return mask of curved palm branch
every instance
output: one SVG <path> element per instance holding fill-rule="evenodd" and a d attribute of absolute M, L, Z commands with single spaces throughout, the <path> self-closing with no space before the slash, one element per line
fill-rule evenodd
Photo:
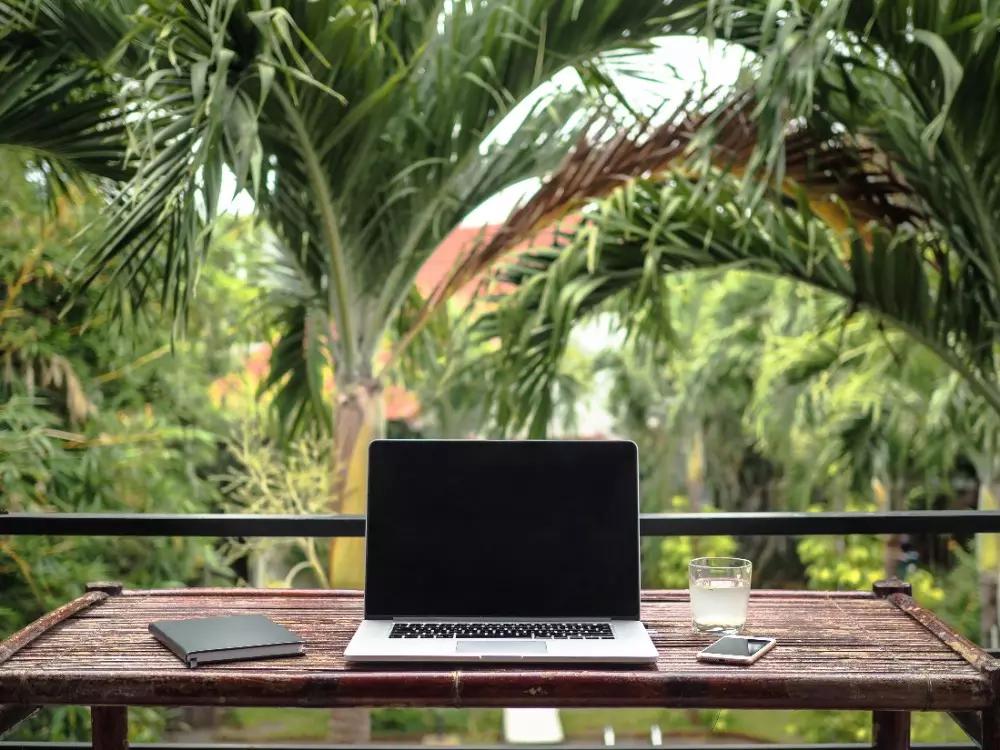
<path fill-rule="evenodd" d="M 648 118 L 596 145 L 583 138 L 562 165 L 529 200 L 515 210 L 491 238 L 471 248 L 463 260 L 430 296 L 427 304 L 433 307 L 449 297 L 452 292 L 488 268 L 511 249 L 574 210 L 603 197 L 637 177 L 662 178 L 677 170 L 690 175 L 711 164 L 737 175 L 745 173 L 754 156 L 758 139 L 753 117 L 754 99 L 740 94 L 711 112 L 703 112 L 691 93 L 667 119 L 654 127 Z M 885 160 L 872 147 L 860 147 L 849 139 L 794 126 L 784 135 L 785 155 L 782 165 L 785 195 L 804 190 L 815 210 L 836 226 L 846 227 L 848 212 L 858 221 L 879 220 L 893 224 L 918 219 L 916 211 L 908 205 L 908 190 L 884 166 Z"/>
<path fill-rule="evenodd" d="M 852 231 L 845 254 L 844 236 L 812 212 L 806 199 L 750 204 L 737 177 L 718 176 L 709 192 L 698 179 L 675 175 L 664 184 L 644 180 L 628 185 L 591 213 L 585 225 L 573 235 L 561 235 L 554 247 L 525 254 L 504 270 L 503 277 L 518 290 L 478 321 L 479 336 L 497 342 L 494 388 L 498 423 L 510 429 L 526 429 L 533 435 L 544 434 L 550 416 L 552 384 L 574 323 L 586 314 L 614 306 L 631 331 L 664 336 L 670 329 L 663 275 L 683 271 L 739 269 L 794 279 L 845 299 L 844 314 L 863 309 L 910 333 L 957 369 L 994 408 L 1000 409 L 1000 390 L 976 366 L 974 352 L 954 343 L 939 280 L 923 261 L 925 249 L 920 233 L 906 224 L 893 230 L 875 227 L 868 236 Z"/>
<path fill-rule="evenodd" d="M 754 179 L 750 183 L 759 185 L 763 178 L 757 165 L 759 143 L 755 100 L 747 93 L 739 94 L 709 112 L 703 109 L 710 96 L 697 100 L 691 92 L 671 114 L 654 125 L 648 117 L 598 143 L 585 136 L 561 165 L 525 203 L 514 210 L 494 234 L 471 247 L 429 297 L 422 314 L 396 347 L 397 355 L 419 331 L 423 321 L 456 291 L 534 235 L 586 204 L 605 197 L 635 178 L 662 179 L 673 173 L 712 175 L 712 167 Z M 831 132 L 790 125 L 783 134 L 783 158 L 780 164 L 781 183 L 776 194 L 794 196 L 804 190 L 813 210 L 833 226 L 846 230 L 852 221 L 879 221 L 891 225 L 922 220 L 920 209 L 908 186 L 894 173 L 886 157 L 875 148 Z"/>
<path fill-rule="evenodd" d="M 1000 408 L 995 355 L 1000 307 L 1000 260 L 997 237 L 1000 197 L 997 155 L 988 142 L 1000 116 L 994 92 L 1000 72 L 1000 39 L 986 6 L 972 1 L 941 4 L 893 0 L 886 2 L 835 3 L 749 2 L 723 4 L 714 20 L 717 29 L 758 52 L 750 148 L 724 170 L 701 170 L 700 193 L 716 200 L 720 190 L 726 197 L 720 212 L 738 208 L 752 218 L 731 227 L 700 220 L 692 224 L 704 235 L 672 237 L 664 244 L 668 252 L 687 245 L 698 248 L 690 267 L 720 267 L 739 261 L 754 269 L 783 274 L 826 288 L 902 327 L 936 351 L 995 408 Z M 562 244 L 575 248 L 628 247 L 630 221 L 640 234 L 675 221 L 674 205 L 647 186 L 605 202 L 600 220 L 580 230 L 580 239 Z M 594 278 L 594 264 L 562 259 L 549 265 L 549 282 L 521 275 L 549 292 L 537 302 L 550 305 L 561 296 L 554 285 L 557 274 L 566 286 L 577 284 L 576 301 L 614 294 L 607 279 Z M 832 140 L 855 152 L 833 172 L 814 147 L 798 155 L 797 135 L 811 133 L 819 146 Z M 533 332 L 536 356 L 550 333 L 552 352 L 560 348 L 556 311 Z M 720 165 L 713 152 L 719 119 L 700 128 L 707 148 L 698 158 Z M 616 270 L 619 292 L 643 278 L 647 289 L 654 286 L 635 266 Z M 802 237 L 788 231 L 789 189 L 800 205 Z M 823 276 L 808 245 L 816 235 L 830 245 Z M 752 254 L 715 253 L 720 231 L 727 242 L 735 235 Z M 690 166 L 678 163 L 663 178 L 690 185 Z M 646 246 L 642 267 L 657 268 L 659 239 Z M 697 217 L 704 211 L 685 198 L 680 202 Z M 734 196 L 733 172 L 744 175 Z M 623 208 L 627 195 L 641 205 Z M 729 20 L 739 20 L 740 27 L 727 31 Z M 844 165 L 851 179 L 836 176 Z M 601 195 L 592 183 L 584 193 Z M 581 276 L 576 280 L 568 269 L 572 264 Z M 781 242 L 779 258 L 771 242 Z"/>
<path fill-rule="evenodd" d="M 996 10 L 970 0 L 948 4 L 897 0 L 847 4 L 836 13 L 799 14 L 792 24 L 809 35 L 844 40 L 844 46 L 829 44 L 823 54 L 797 71 L 776 71 L 760 77 L 756 90 L 774 85 L 769 107 L 807 113 L 809 121 L 829 127 L 839 124 L 876 145 L 910 188 L 925 217 L 925 265 L 936 270 L 941 283 L 942 321 L 980 370 L 995 380 L 995 351 L 1000 313 L 1000 182 L 997 177 L 1000 160 L 987 135 L 1000 126 L 1000 106 L 994 94 L 1000 81 L 1000 40 L 995 21 Z M 769 49 L 768 60 L 777 56 Z"/>

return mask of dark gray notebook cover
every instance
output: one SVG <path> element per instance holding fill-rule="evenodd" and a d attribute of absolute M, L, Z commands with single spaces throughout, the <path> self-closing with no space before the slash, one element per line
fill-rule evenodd
<path fill-rule="evenodd" d="M 150 633 L 191 666 L 196 666 L 198 662 L 227 661 L 245 658 L 257 658 L 301 654 L 303 644 L 301 639 L 280 625 L 261 615 L 235 615 L 228 616 L 179 620 L 163 620 L 151 623 L 149 627 Z"/>

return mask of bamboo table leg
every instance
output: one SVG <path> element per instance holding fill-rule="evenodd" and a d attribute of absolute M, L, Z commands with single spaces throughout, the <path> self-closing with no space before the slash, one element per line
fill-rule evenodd
<path fill-rule="evenodd" d="M 127 706 L 91 706 L 92 746 L 95 750 L 127 750 Z"/>
<path fill-rule="evenodd" d="M 910 713 L 905 711 L 873 711 L 873 730 L 872 735 L 873 747 L 877 750 L 910 750 Z"/>
<path fill-rule="evenodd" d="M 982 750 L 1000 750 L 1000 707 L 993 707 L 982 712 L 982 729 L 981 746 Z"/>

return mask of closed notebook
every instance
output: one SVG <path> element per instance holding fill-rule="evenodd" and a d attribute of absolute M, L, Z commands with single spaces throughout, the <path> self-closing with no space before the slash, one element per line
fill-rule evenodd
<path fill-rule="evenodd" d="M 191 667 L 206 663 L 298 655 L 303 653 L 303 642 L 295 635 L 280 625 L 261 615 L 236 615 L 178 620 L 163 620 L 151 623 L 148 628 L 151 634 Z"/>

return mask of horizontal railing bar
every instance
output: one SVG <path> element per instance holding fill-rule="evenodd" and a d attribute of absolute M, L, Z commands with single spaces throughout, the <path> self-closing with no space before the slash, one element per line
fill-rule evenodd
<path fill-rule="evenodd" d="M 212 744 L 198 743 L 129 743 L 130 750 L 425 750 L 426 745 L 410 744 L 371 744 L 349 745 L 312 744 L 304 745 L 247 743 L 243 744 L 223 743 Z M 658 746 L 647 744 L 618 744 L 611 746 L 617 750 L 648 750 L 654 746 L 665 750 L 871 750 L 872 746 L 866 743 L 844 744 L 749 744 L 743 745 L 706 743 L 702 744 L 666 744 Z M 44 741 L 35 742 L 0 741 L 0 749 L 19 748 L 49 750 L 90 750 L 90 742 Z M 978 750 L 977 745 L 962 743 L 912 743 L 913 750 Z M 521 745 L 504 745 L 479 744 L 475 745 L 449 745 L 447 750 L 525 750 Z M 573 750 L 608 750 L 609 745 L 585 745 L 568 743 L 563 745 L 548 745 L 549 749 L 564 747 Z"/>
<path fill-rule="evenodd" d="M 365 533 L 365 516 L 210 514 L 98 513 L 10 513 L 0 516 L 0 534 L 25 535 L 100 536 L 259 537 L 363 537 Z"/>
<path fill-rule="evenodd" d="M 1000 511 L 973 511 L 821 512 L 642 514 L 640 524 L 642 535 L 655 537 L 732 535 L 743 536 L 788 536 L 866 534 L 954 534 L 1000 533 Z M 365 516 L 204 514 L 83 513 L 0 513 L 0 535 L 251 537 L 364 537 Z"/>
<path fill-rule="evenodd" d="M 835 512 L 702 513 L 680 514 L 643 514 L 641 518 L 641 533 L 645 536 L 700 536 L 723 535 L 752 536 L 789 536 L 867 534 L 948 534 L 959 535 L 1000 532 L 1000 511 L 948 511 Z"/>

